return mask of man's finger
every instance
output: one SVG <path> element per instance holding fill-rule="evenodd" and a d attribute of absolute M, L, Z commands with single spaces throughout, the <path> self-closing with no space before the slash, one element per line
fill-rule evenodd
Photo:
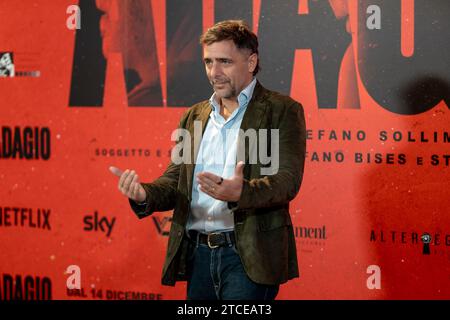
<path fill-rule="evenodd" d="M 129 191 L 130 187 L 131 184 L 135 177 L 135 171 L 133 170 L 131 170 L 124 182 L 123 186 L 126 191 Z"/>
<path fill-rule="evenodd" d="M 138 179 L 138 176 L 136 175 L 134 175 L 132 179 L 128 189 L 129 189 L 130 193 L 130 194 L 134 196 L 135 187 L 136 187 Z"/>
<path fill-rule="evenodd" d="M 241 177 L 243 178 L 244 173 L 243 175 L 244 167 L 245 165 L 243 161 L 239 161 L 236 166 L 235 169 L 234 175 L 237 177 Z"/>
<path fill-rule="evenodd" d="M 221 177 L 209 172 L 205 172 L 207 171 L 199 173 L 199 176 L 205 177 L 211 180 L 212 181 L 216 182 L 214 183 L 220 182 L 221 178 L 220 180 Z"/>
<path fill-rule="evenodd" d="M 116 167 L 112 166 L 110 166 L 109 169 L 113 174 L 119 177 L 121 177 L 121 176 L 123 173 L 123 171 Z"/>
<path fill-rule="evenodd" d="M 201 191 L 206 194 L 214 198 L 215 198 L 215 196 L 213 192 L 209 189 L 208 188 L 207 186 L 205 187 L 201 185 L 199 187 L 200 191 Z"/>
<path fill-rule="evenodd" d="M 217 177 L 212 179 L 205 175 L 199 175 L 198 178 L 197 178 L 200 183 L 205 184 L 212 187 L 218 188 L 219 186 L 219 184 L 217 183 L 220 179 L 221 178 L 214 175 L 213 176 Z"/>
<path fill-rule="evenodd" d="M 130 170 L 126 169 L 121 176 L 119 180 L 118 186 L 119 184 L 119 189 L 123 189 L 124 187 L 124 183 L 130 172 Z"/>
<path fill-rule="evenodd" d="M 139 183 L 135 183 L 134 185 L 133 192 L 133 196 L 136 200 L 137 198 L 137 197 L 139 194 L 140 185 Z"/>

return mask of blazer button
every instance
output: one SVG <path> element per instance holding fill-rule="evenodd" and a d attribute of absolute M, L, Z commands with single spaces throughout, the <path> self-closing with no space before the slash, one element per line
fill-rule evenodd
<path fill-rule="evenodd" d="M 181 231 L 178 231 L 178 235 L 179 237 L 183 234 L 182 233 Z"/>

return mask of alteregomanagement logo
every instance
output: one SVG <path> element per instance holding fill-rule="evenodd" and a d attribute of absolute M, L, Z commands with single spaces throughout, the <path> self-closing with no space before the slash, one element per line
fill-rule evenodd
<path fill-rule="evenodd" d="M 372 229 L 370 232 L 370 242 L 377 243 L 380 245 L 384 245 L 388 244 L 395 247 L 415 247 L 419 248 L 423 255 L 438 254 L 449 254 L 450 242 L 450 234 L 445 232 L 442 230 L 437 230 L 433 232 L 422 232 L 402 230 L 398 230 Z"/>

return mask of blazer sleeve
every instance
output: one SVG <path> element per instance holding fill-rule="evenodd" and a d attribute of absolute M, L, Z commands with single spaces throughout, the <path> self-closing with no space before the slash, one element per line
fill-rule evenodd
<path fill-rule="evenodd" d="M 303 176 L 306 147 L 306 128 L 303 107 L 297 101 L 286 107 L 279 124 L 279 171 L 275 174 L 249 180 L 244 178 L 243 184 L 243 188 L 240 199 L 234 203 L 229 203 L 229 208 L 233 211 L 244 209 L 250 209 L 276 206 L 286 204 L 294 198 L 299 191 Z"/>

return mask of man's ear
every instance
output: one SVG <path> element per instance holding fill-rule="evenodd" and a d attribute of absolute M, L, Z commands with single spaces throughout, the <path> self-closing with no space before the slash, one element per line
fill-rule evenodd
<path fill-rule="evenodd" d="M 254 53 L 250 55 L 248 59 L 248 68 L 249 72 L 253 73 L 257 65 L 258 59 L 258 55 L 255 53 Z"/>

